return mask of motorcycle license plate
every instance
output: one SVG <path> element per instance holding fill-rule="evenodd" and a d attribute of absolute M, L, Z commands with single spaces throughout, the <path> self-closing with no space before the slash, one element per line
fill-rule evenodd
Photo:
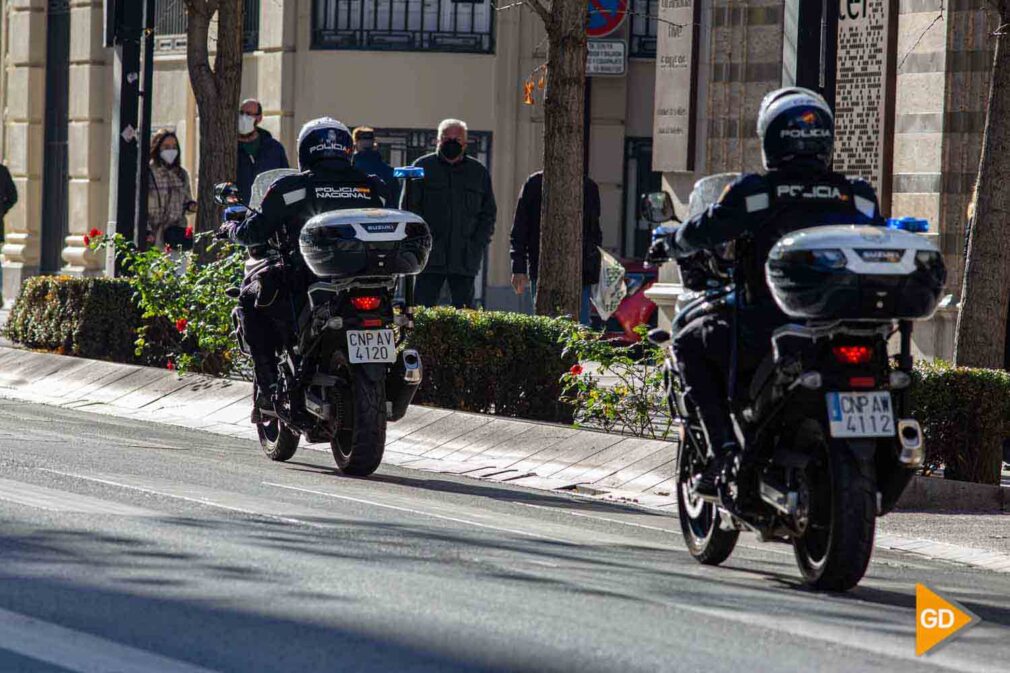
<path fill-rule="evenodd" d="M 393 329 L 379 329 L 375 330 L 347 330 L 347 339 L 349 360 L 351 364 L 374 363 L 393 363 L 396 359 L 396 350 Z"/>
<path fill-rule="evenodd" d="M 870 392 L 831 392 L 826 395 L 831 436 L 836 438 L 891 437 L 895 435 L 894 412 L 890 392 L 884 391 Z"/>

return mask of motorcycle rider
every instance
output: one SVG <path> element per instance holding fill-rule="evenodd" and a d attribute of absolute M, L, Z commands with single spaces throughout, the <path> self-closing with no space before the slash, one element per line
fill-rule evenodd
<path fill-rule="evenodd" d="M 767 174 L 744 174 L 725 190 L 717 202 L 678 228 L 671 242 L 674 255 L 681 259 L 736 241 L 735 279 L 737 308 L 733 311 L 719 311 L 694 320 L 677 335 L 673 346 L 689 398 L 699 412 L 713 456 L 695 482 L 698 495 L 714 496 L 723 473 L 740 449 L 730 416 L 730 400 L 735 397 L 735 384 L 747 381 L 770 350 L 773 330 L 789 322 L 775 303 L 766 285 L 764 268 L 771 248 L 784 236 L 799 229 L 828 224 L 883 224 L 875 191 L 869 183 L 833 172 L 830 168 L 834 146 L 834 120 L 832 110 L 821 96 L 804 88 L 786 88 L 768 93 L 761 104 L 757 128 Z"/>
<path fill-rule="evenodd" d="M 271 243 L 283 251 L 281 256 L 246 276 L 239 296 L 240 318 L 255 368 L 256 394 L 252 423 L 261 422 L 260 409 L 273 410 L 272 392 L 277 383 L 278 352 L 296 332 L 299 316 L 305 304 L 306 292 L 314 278 L 302 260 L 298 246 L 298 235 L 303 225 L 313 216 L 328 211 L 357 208 L 382 207 L 385 188 L 378 179 L 352 167 L 353 143 L 350 130 L 342 123 L 326 116 L 306 123 L 298 135 L 298 156 L 301 173 L 282 177 L 271 185 L 262 202 L 261 209 L 243 222 L 225 224 L 218 234 L 246 247 L 257 247 Z"/>

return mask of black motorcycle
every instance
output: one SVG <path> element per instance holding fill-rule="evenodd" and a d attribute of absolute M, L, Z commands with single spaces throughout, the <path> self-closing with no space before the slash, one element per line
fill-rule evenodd
<path fill-rule="evenodd" d="M 298 242 L 279 240 L 251 252 L 246 271 L 247 278 L 266 265 L 276 274 L 293 273 L 291 246 L 298 244 L 301 258 L 315 278 L 293 335 L 286 343 L 279 357 L 278 385 L 273 398 L 273 410 L 261 410 L 257 428 L 261 446 L 271 460 L 286 461 L 294 456 L 302 436 L 310 443 L 328 442 L 339 470 L 346 475 L 367 476 L 379 468 L 384 452 L 387 423 L 402 419 L 422 379 L 422 360 L 417 352 L 402 345 L 413 324 L 413 277 L 425 268 L 433 241 L 425 221 L 411 212 L 388 209 L 359 209 L 324 212 L 310 219 L 300 231 Z M 231 184 L 218 185 L 218 203 L 234 206 L 238 194 Z M 236 336 L 244 352 L 248 350 L 236 309 L 235 320 Z M 241 209 L 230 208 L 231 218 L 245 216 Z M 396 299 L 399 283 L 405 288 L 401 302 Z"/>
<path fill-rule="evenodd" d="M 805 583 L 820 589 L 843 591 L 854 587 L 863 577 L 872 553 L 876 518 L 891 512 L 925 455 L 920 425 L 910 417 L 909 396 L 913 363 L 911 348 L 912 320 L 929 318 L 938 306 L 946 276 L 942 255 L 928 239 L 908 232 L 867 226 L 824 226 L 798 231 L 783 238 L 773 249 L 766 266 L 766 280 L 780 309 L 796 323 L 781 327 L 772 335 L 772 351 L 749 381 L 737 380 L 731 406 L 735 433 L 743 450 L 722 481 L 716 499 L 697 496 L 693 485 L 712 455 L 698 416 L 684 390 L 671 344 L 675 334 L 694 318 L 712 309 L 735 315 L 736 293 L 732 284 L 692 295 L 673 322 L 673 333 L 654 329 L 650 339 L 667 350 L 666 371 L 671 412 L 681 420 L 678 454 L 678 511 L 684 538 L 691 554 L 702 564 L 718 565 L 731 555 L 741 531 L 755 531 L 762 540 L 789 540 Z M 643 209 L 654 223 L 671 221 L 673 210 L 667 194 L 654 194 L 643 200 Z M 725 268 L 725 260 L 712 260 L 712 269 Z"/>

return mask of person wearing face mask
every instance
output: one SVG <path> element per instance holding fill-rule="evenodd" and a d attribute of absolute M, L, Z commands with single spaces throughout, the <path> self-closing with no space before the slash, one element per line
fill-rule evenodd
<path fill-rule="evenodd" d="M 283 145 L 273 137 L 270 132 L 259 127 L 263 119 L 261 102 L 254 99 L 246 99 L 241 104 L 239 113 L 238 130 L 237 185 L 241 199 L 245 202 L 249 201 L 252 186 L 257 176 L 267 171 L 289 167 L 288 159 Z"/>
<path fill-rule="evenodd" d="M 172 130 L 160 129 L 152 136 L 149 163 L 148 218 L 148 244 L 162 248 L 167 245 L 175 249 L 192 249 L 192 234 L 188 234 L 186 215 L 196 211 L 196 203 L 192 197 L 189 174 L 180 164 L 179 140 Z"/>
<path fill-rule="evenodd" d="M 479 161 L 466 155 L 467 127 L 461 120 L 448 119 L 439 124 L 437 152 L 418 158 L 413 165 L 424 169 L 424 179 L 407 181 L 401 199 L 401 208 L 419 214 L 428 224 L 433 236 L 433 246 L 426 270 L 417 277 L 415 295 L 418 305 L 435 306 L 445 284 L 449 286 L 452 305 L 458 308 L 473 307 L 476 275 L 494 231 L 497 209 L 489 172 Z"/>

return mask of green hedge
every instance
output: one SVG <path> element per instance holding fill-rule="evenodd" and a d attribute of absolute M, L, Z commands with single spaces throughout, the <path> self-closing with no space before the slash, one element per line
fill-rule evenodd
<path fill-rule="evenodd" d="M 3 331 L 4 337 L 29 348 L 48 350 L 63 354 L 133 363 L 137 327 L 140 321 L 140 312 L 135 304 L 131 287 L 124 281 L 102 278 L 77 278 L 65 276 L 41 276 L 28 279 L 22 286 Z"/>
<path fill-rule="evenodd" d="M 569 320 L 502 312 L 464 311 L 442 307 L 417 310 L 414 329 L 407 345 L 420 351 L 425 371 L 424 380 L 415 401 L 424 404 L 466 411 L 565 423 L 572 422 L 572 409 L 562 401 L 561 376 L 575 364 L 575 357 L 563 353 L 563 338 L 574 327 Z"/>
<path fill-rule="evenodd" d="M 943 464 L 945 478 L 995 485 L 1000 483 L 1003 440 L 1010 436 L 1010 373 L 999 370 L 956 368 L 944 362 L 920 363 L 917 367 L 912 396 L 913 415 L 923 426 L 927 452 L 927 466 L 935 469 Z"/>

